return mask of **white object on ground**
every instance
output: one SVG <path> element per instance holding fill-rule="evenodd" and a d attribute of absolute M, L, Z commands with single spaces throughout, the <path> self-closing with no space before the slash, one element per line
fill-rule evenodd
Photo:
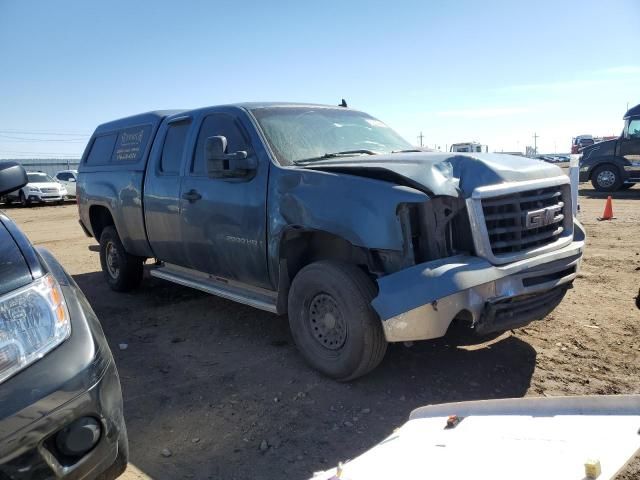
<path fill-rule="evenodd" d="M 347 480 L 475 479 L 486 478 L 497 480 L 583 479 L 585 475 L 585 463 L 592 459 L 599 459 L 601 470 L 598 480 L 612 479 L 640 447 L 640 395 L 564 397 L 511 399 L 455 403 L 423 407 L 412 412 L 410 420 L 379 444 L 355 459 L 343 464 L 340 476 L 336 478 L 336 469 L 315 474 L 314 480 L 342 479 Z M 454 428 L 445 429 L 449 415 L 464 417 Z"/>

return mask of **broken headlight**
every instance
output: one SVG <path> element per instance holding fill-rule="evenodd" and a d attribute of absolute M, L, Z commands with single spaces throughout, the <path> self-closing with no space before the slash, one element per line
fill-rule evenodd
<path fill-rule="evenodd" d="M 69 337 L 71 329 L 69 314 L 59 285 L 52 276 L 48 274 L 27 286 L 0 297 L 0 383 L 42 357 Z"/>

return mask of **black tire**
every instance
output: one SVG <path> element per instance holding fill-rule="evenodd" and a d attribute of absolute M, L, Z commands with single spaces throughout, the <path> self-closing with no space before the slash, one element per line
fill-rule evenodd
<path fill-rule="evenodd" d="M 108 226 L 103 229 L 100 238 L 100 260 L 103 273 L 107 282 L 113 291 L 124 292 L 132 290 L 139 286 L 141 282 L 143 274 L 143 259 L 126 252 L 116 230 L 113 226 Z"/>
<path fill-rule="evenodd" d="M 618 168 L 612 164 L 604 164 L 594 169 L 594 170 L 591 176 L 591 181 L 594 188 L 598 191 L 607 192 L 611 192 L 619 190 L 623 184 L 622 176 Z"/>
<path fill-rule="evenodd" d="M 636 184 L 634 183 L 626 183 L 621 186 L 621 190 L 627 190 L 631 188 Z"/>
<path fill-rule="evenodd" d="M 29 207 L 31 204 L 30 200 L 27 199 L 23 191 L 21 190 L 20 189 L 19 196 L 19 200 L 21 204 L 22 207 Z"/>
<path fill-rule="evenodd" d="M 309 364 L 324 374 L 337 380 L 346 381 L 362 376 L 375 368 L 382 360 L 386 352 L 387 344 L 380 319 L 371 306 L 371 301 L 376 295 L 375 283 L 361 270 L 355 266 L 332 261 L 319 261 L 303 268 L 295 277 L 288 296 L 288 312 L 290 328 L 295 342 L 299 351 Z"/>
<path fill-rule="evenodd" d="M 128 462 L 129 454 L 128 437 L 126 429 L 123 423 L 122 427 L 123 429 L 120 433 L 120 437 L 118 440 L 118 454 L 113 464 L 105 471 L 96 477 L 96 480 L 113 480 L 119 477 L 126 470 Z"/>

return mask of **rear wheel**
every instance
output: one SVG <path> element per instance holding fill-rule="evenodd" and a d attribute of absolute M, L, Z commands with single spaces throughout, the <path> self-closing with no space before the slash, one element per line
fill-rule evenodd
<path fill-rule="evenodd" d="M 371 306 L 371 300 L 376 296 L 376 289 L 372 280 L 356 266 L 330 261 L 321 261 L 306 266 L 295 277 L 289 293 L 288 307 L 290 328 L 297 347 L 309 364 L 329 377 L 343 381 L 354 379 L 367 373 L 376 367 L 383 359 L 387 346 L 380 319 Z"/>
<path fill-rule="evenodd" d="M 126 252 L 116 230 L 113 226 L 106 226 L 102 232 L 100 239 L 100 260 L 103 273 L 109 285 L 113 290 L 121 292 L 129 291 L 138 287 L 141 282 L 143 273 L 143 259 Z"/>
<path fill-rule="evenodd" d="M 610 164 L 606 164 L 596 168 L 593 172 L 591 179 L 593 187 L 598 191 L 604 191 L 609 192 L 619 190 L 623 184 L 622 178 L 618 168 L 615 166 Z"/>

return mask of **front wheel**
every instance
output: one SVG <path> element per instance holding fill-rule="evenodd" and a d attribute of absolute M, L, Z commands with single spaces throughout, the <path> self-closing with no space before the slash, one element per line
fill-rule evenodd
<path fill-rule="evenodd" d="M 100 238 L 100 260 L 103 273 L 107 282 L 113 291 L 124 292 L 132 290 L 139 286 L 141 282 L 143 274 L 143 259 L 126 252 L 116 230 L 113 226 L 106 226 L 102 232 Z"/>
<path fill-rule="evenodd" d="M 295 277 L 289 293 L 288 308 L 290 328 L 295 342 L 301 354 L 311 366 L 328 376 L 341 381 L 348 381 L 363 375 L 374 369 L 383 359 L 387 346 L 380 320 L 370 304 L 376 293 L 375 283 L 357 266 L 330 261 L 320 261 L 304 267 Z"/>
<path fill-rule="evenodd" d="M 31 202 L 27 198 L 22 190 L 21 190 L 19 194 L 19 200 L 22 207 L 26 207 L 30 206 Z"/>
<path fill-rule="evenodd" d="M 593 172 L 591 180 L 594 188 L 598 191 L 610 192 L 619 190 L 623 183 L 621 175 L 617 167 L 613 165 L 607 164 L 596 168 Z"/>

